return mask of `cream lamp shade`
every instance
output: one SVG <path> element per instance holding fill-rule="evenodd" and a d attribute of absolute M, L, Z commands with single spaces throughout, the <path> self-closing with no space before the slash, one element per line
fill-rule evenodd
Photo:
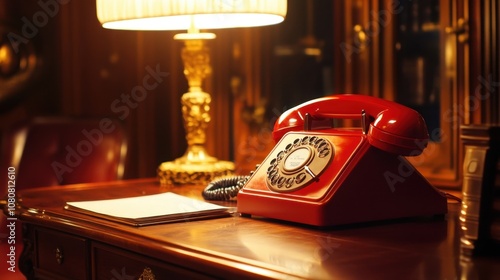
<path fill-rule="evenodd" d="M 287 0 L 96 0 L 96 7 L 98 19 L 104 28 L 130 30 L 187 30 L 193 27 L 197 29 L 213 29 L 260 26 L 276 24 L 283 21 L 287 11 Z"/>

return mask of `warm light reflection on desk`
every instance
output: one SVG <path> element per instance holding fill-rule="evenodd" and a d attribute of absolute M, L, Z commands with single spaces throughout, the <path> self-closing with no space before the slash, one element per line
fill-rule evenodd
<path fill-rule="evenodd" d="M 448 205 L 449 212 L 444 219 L 417 219 L 335 228 L 318 228 L 256 217 L 244 218 L 239 216 L 142 227 L 130 227 L 92 217 L 80 215 L 64 210 L 65 201 L 105 199 L 151 194 L 167 191 L 172 191 L 201 200 L 202 186 L 189 188 L 159 187 L 159 183 L 153 178 L 149 180 L 140 180 L 98 184 L 85 184 L 19 192 L 20 204 L 20 219 L 28 231 L 41 230 L 49 226 L 58 232 L 63 232 L 71 239 L 88 240 L 93 247 L 94 242 L 100 243 L 98 250 L 113 248 L 113 252 L 127 250 L 124 260 L 134 260 L 138 257 L 153 260 L 161 265 L 168 265 L 220 279 L 236 276 L 230 279 L 252 278 L 291 279 L 303 278 L 308 279 L 449 279 L 494 280 L 500 273 L 500 260 L 493 258 L 461 258 L 459 249 L 460 227 L 458 220 L 460 205 L 451 201 Z M 155 273 L 169 273 L 165 270 L 155 267 Z M 33 235 L 22 236 L 37 242 Z M 43 215 L 39 210 L 34 212 L 29 209 L 44 209 Z M 133 265 L 128 262 L 127 273 Z M 92 255 L 86 255 L 92 261 Z M 101 273 L 110 273 L 101 269 Z"/>

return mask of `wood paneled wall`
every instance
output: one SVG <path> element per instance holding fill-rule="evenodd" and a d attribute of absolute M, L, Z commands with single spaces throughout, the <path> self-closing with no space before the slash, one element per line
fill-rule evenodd
<path fill-rule="evenodd" d="M 477 1 L 469 0 L 469 9 L 467 12 L 470 20 L 470 82 L 465 100 L 472 106 L 466 113 L 466 123 L 474 124 L 483 123 L 491 123 L 500 125 L 500 52 L 500 38 L 499 34 L 500 18 L 500 3 L 496 0 L 489 0 Z"/>
<path fill-rule="evenodd" d="M 43 71 L 24 98 L 7 110 L 0 111 L 0 130 L 15 121 L 37 115 L 50 115 L 104 117 L 114 117 L 122 119 L 130 135 L 129 177 L 142 177 L 155 176 L 157 164 L 182 156 L 186 147 L 180 107 L 180 97 L 187 89 L 180 53 L 183 44 L 172 39 L 174 32 L 144 32 L 105 30 L 97 21 L 94 1 L 47 1 L 43 3 L 61 3 L 47 21 L 30 40 L 35 46 L 43 64 Z M 205 82 L 204 89 L 212 95 L 212 121 L 209 127 L 207 148 L 211 154 L 223 160 L 235 160 L 241 173 L 245 173 L 262 160 L 273 144 L 270 138 L 271 123 L 255 127 L 243 118 L 243 112 L 262 105 L 272 99 L 274 83 L 269 77 L 273 68 L 270 61 L 276 29 L 265 27 L 252 29 L 216 30 L 217 38 L 209 42 L 212 53 L 213 75 Z M 357 0 L 353 1 L 334 1 L 332 19 L 334 44 L 333 53 L 333 92 L 340 93 L 350 92 L 367 94 L 394 99 L 394 34 L 388 26 L 372 37 L 368 48 L 356 50 L 348 59 L 339 44 L 344 43 L 362 48 L 355 40 L 353 25 L 368 26 L 373 16 L 370 12 L 390 9 L 393 2 L 389 0 Z M 499 5 L 495 0 L 461 1 L 449 0 L 442 3 L 457 3 L 458 11 L 449 14 L 469 17 L 470 39 L 468 43 L 457 48 L 457 64 L 470 66 L 460 79 L 458 104 L 466 104 L 468 100 L 482 98 L 479 109 L 467 111 L 461 120 L 465 123 L 499 122 L 499 50 L 498 23 Z M 37 0 L 18 1 L 0 0 L 1 17 L 21 29 L 26 20 L 32 21 L 35 14 L 44 10 Z M 143 86 L 143 81 L 152 71 L 164 73 L 157 85 L 137 100 L 129 99 L 134 91 Z M 273 108 L 273 104 L 267 104 L 267 109 Z"/>
<path fill-rule="evenodd" d="M 58 46 L 60 53 L 60 71 L 61 111 L 62 115 L 91 116 L 95 117 L 106 116 L 114 117 L 123 121 L 129 133 L 130 144 L 129 155 L 129 176 L 134 177 L 154 176 L 156 168 L 161 161 L 171 160 L 181 155 L 184 148 L 182 121 L 180 110 L 180 97 L 186 87 L 182 73 L 182 64 L 180 60 L 180 44 L 172 40 L 173 34 L 168 32 L 143 32 L 108 30 L 101 27 L 95 15 L 95 1 L 88 1 L 82 3 L 75 1 L 67 4 L 61 12 L 60 23 L 55 31 L 61 35 Z"/>
<path fill-rule="evenodd" d="M 424 175 L 436 185 L 444 187 L 461 187 L 463 148 L 460 139 L 460 124 L 500 124 L 500 99 L 498 94 L 500 90 L 499 19 L 500 8 L 497 0 L 468 1 L 450 0 L 441 0 L 432 3 L 439 4 L 440 67 L 440 119 L 441 141 L 430 143 L 431 148 L 435 145 L 434 152 L 419 159 L 421 163 L 419 167 Z M 401 3 L 420 5 L 430 2 L 419 1 L 360 0 L 353 1 L 335 1 L 333 10 L 336 23 L 334 33 L 335 45 L 339 47 L 334 50 L 334 87 L 336 92 L 353 92 L 383 97 L 389 99 L 397 99 L 398 93 L 395 85 L 397 77 L 397 40 L 396 35 L 398 10 L 402 9 Z M 372 28 L 373 36 L 368 36 L 369 44 L 364 46 L 354 30 L 356 23 L 364 28 L 367 35 L 367 28 Z M 458 26 L 461 20 L 466 20 L 468 29 L 468 40 L 460 40 L 463 34 Z M 341 48 L 344 43 L 347 47 Z"/>
<path fill-rule="evenodd" d="M 33 39 L 41 58 L 45 65 L 36 87 L 31 89 L 27 96 L 7 110 L 0 112 L 1 130 L 16 121 L 40 115 L 52 115 L 86 117 L 112 117 L 122 120 L 129 134 L 130 142 L 127 178 L 156 176 L 156 168 L 161 162 L 173 160 L 184 153 L 186 146 L 180 106 L 180 97 L 187 89 L 180 53 L 183 43 L 173 40 L 174 32 L 151 32 L 121 31 L 103 29 L 97 20 L 94 1 L 44 1 L 54 4 L 46 24 L 40 26 L 37 34 Z M 207 148 L 210 154 L 224 160 L 232 159 L 231 125 L 234 121 L 232 115 L 232 98 L 230 92 L 229 77 L 232 42 L 237 30 L 216 32 L 219 38 L 208 43 L 212 51 L 213 74 L 205 83 L 204 90 L 212 94 L 212 121 L 209 127 Z M 24 18 L 29 20 L 48 11 L 37 1 L 10 2 L 2 0 L 1 6 L 9 10 L 9 20 L 21 30 Z M 144 84 L 148 78 L 148 85 Z"/>

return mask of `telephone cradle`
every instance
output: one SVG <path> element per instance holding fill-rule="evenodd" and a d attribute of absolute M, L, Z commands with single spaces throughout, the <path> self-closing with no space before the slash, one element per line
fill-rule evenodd
<path fill-rule="evenodd" d="M 273 134 L 276 146 L 253 173 L 237 195 L 237 209 L 244 216 L 259 216 L 317 226 L 332 226 L 413 217 L 443 215 L 447 213 L 447 197 L 430 184 L 405 157 L 420 155 L 428 143 L 428 134 L 425 122 L 418 112 L 397 103 L 373 97 L 360 95 L 342 94 L 312 100 L 285 112 L 275 123 Z M 331 126 L 334 119 L 360 119 L 361 127 L 349 128 Z"/>

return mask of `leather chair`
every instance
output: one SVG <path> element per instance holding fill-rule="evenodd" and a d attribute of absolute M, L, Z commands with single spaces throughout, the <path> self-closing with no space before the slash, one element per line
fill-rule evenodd
<path fill-rule="evenodd" d="M 127 150 L 127 139 L 126 134 L 122 126 L 118 121 L 105 118 L 101 119 L 45 118 L 36 118 L 31 120 L 13 125 L 2 134 L 0 166 L 0 193 L 2 199 L 7 197 L 8 180 L 7 175 L 9 169 L 15 168 L 15 191 L 18 192 L 24 189 L 36 187 L 117 180 L 122 179 L 125 171 L 125 162 Z M 2 211 L 0 215 L 0 260 L 2 269 L 8 260 L 7 252 L 9 252 L 11 244 L 8 244 L 8 237 L 12 234 L 7 227 L 7 221 Z M 23 247 L 21 235 L 21 222 L 16 223 L 16 261 L 18 261 Z M 16 274 L 4 269 L 0 270 L 0 279 L 25 279 L 19 271 L 19 264 L 16 264 Z"/>

